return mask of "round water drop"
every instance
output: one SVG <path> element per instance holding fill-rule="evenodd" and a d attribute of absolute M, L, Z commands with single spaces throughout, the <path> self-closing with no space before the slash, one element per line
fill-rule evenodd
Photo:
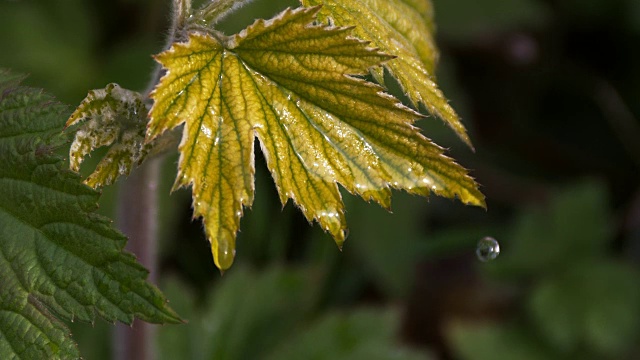
<path fill-rule="evenodd" d="M 218 245 L 216 249 L 212 246 L 212 250 L 216 266 L 223 272 L 229 268 L 230 268 L 234 260 L 235 254 L 235 239 L 230 240 L 223 235 L 218 241 Z"/>
<path fill-rule="evenodd" d="M 500 246 L 497 240 L 492 237 L 487 236 L 483 238 L 478 242 L 476 250 L 476 254 L 479 260 L 486 262 L 493 260 L 500 254 Z"/>

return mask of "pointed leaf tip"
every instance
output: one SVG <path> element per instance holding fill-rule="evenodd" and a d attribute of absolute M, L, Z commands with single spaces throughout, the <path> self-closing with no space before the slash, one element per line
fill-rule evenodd
<path fill-rule="evenodd" d="M 230 268 L 233 263 L 235 256 L 236 251 L 235 248 L 235 236 L 223 236 L 216 238 L 211 243 L 211 248 L 214 262 L 221 272 L 222 273 Z"/>
<path fill-rule="evenodd" d="M 396 56 L 393 60 L 384 63 L 384 68 L 396 79 L 414 107 L 418 108 L 422 103 L 429 113 L 443 120 L 472 151 L 473 146 L 465 128 L 458 115 L 450 105 L 435 82 L 435 69 L 439 56 L 434 37 L 434 28 L 432 20 L 432 9 L 429 1 L 397 0 L 300 0 L 304 6 L 324 5 L 319 11 L 318 20 L 339 26 L 358 25 L 354 30 L 354 35 L 361 39 L 369 41 L 381 51 Z M 384 69 L 379 67 L 370 70 L 378 83 L 384 84 Z"/>

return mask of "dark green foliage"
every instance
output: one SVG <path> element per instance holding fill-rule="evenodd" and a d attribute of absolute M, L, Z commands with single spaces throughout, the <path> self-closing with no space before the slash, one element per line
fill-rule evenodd
<path fill-rule="evenodd" d="M 167 305 L 165 299 L 155 287 L 145 282 L 147 272 L 132 255 L 122 251 L 127 239 L 112 227 L 109 219 L 94 213 L 99 194 L 82 184 L 78 175 L 67 170 L 63 160 L 53 152 L 66 142 L 61 130 L 69 111 L 51 96 L 39 90 L 20 86 L 21 77 L 0 69 L 0 281 L 2 288 L 0 303 L 0 358 L 74 358 L 80 356 L 68 330 L 61 320 L 79 320 L 93 322 L 97 314 L 109 321 L 132 322 L 134 316 L 148 321 L 162 323 L 176 323 L 181 320 Z"/>
<path fill-rule="evenodd" d="M 516 316 L 503 323 L 458 323 L 449 330 L 459 354 L 468 359 L 557 359 L 576 358 L 597 359 L 610 358 L 623 359 L 634 350 L 631 346 L 640 336 L 640 286 L 640 273 L 637 268 L 612 259 L 607 244 L 611 241 L 612 226 L 608 201 L 602 186 L 593 182 L 584 182 L 558 193 L 547 205 L 525 210 L 515 221 L 510 234 L 503 243 L 504 255 L 486 267 L 492 279 L 519 292 L 526 300 Z"/>
<path fill-rule="evenodd" d="M 178 309 L 190 318 L 190 322 L 183 326 L 162 328 L 160 334 L 160 359 L 217 359 L 221 360 L 250 359 L 290 360 L 297 359 L 371 359 L 382 360 L 401 359 L 405 360 L 424 359 L 424 354 L 406 349 L 398 345 L 395 338 L 399 325 L 399 312 L 392 309 L 360 309 L 345 313 L 314 315 L 324 279 L 322 272 L 305 269 L 270 268 L 260 272 L 250 271 L 245 268 L 234 268 L 204 304 L 197 304 L 189 288 L 174 280 L 167 282 L 166 291 L 171 298 L 181 298 Z"/>

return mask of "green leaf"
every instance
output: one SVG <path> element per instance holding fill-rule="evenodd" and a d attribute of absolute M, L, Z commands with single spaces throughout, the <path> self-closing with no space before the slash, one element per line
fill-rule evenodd
<path fill-rule="evenodd" d="M 416 268 L 418 261 L 424 257 L 424 252 L 420 249 L 423 221 L 424 203 L 418 198 L 405 194 L 396 194 L 394 200 L 394 212 L 392 217 L 382 209 L 363 203 L 351 203 L 351 231 L 364 241 L 355 241 L 351 244 L 354 255 L 363 269 L 381 291 L 393 298 L 402 298 L 409 294 L 415 283 Z"/>
<path fill-rule="evenodd" d="M 153 146 L 149 143 L 145 143 L 145 134 L 147 109 L 140 94 L 123 88 L 113 83 L 102 89 L 91 90 L 83 101 L 66 122 L 66 127 L 81 123 L 83 124 L 75 131 L 75 137 L 70 149 L 70 168 L 77 173 L 84 158 L 97 148 L 112 145 L 95 170 L 84 182 L 88 185 L 95 188 L 112 184 L 121 175 L 128 175 L 133 167 L 142 163 Z"/>
<path fill-rule="evenodd" d="M 65 107 L 41 91 L 20 86 L 17 77 L 0 68 L 0 285 L 0 358 L 48 359 L 53 358 L 78 358 L 78 351 L 70 336 L 69 331 L 60 319 L 94 321 L 96 313 L 108 321 L 132 322 L 134 316 L 147 321 L 162 323 L 177 323 L 179 319 L 156 288 L 145 281 L 148 272 L 131 255 L 123 251 L 126 239 L 112 227 L 109 220 L 92 212 L 97 208 L 98 193 L 82 184 L 77 175 L 67 170 L 62 159 L 52 152 L 66 141 L 61 132 L 62 122 L 67 114 Z"/>
<path fill-rule="evenodd" d="M 358 309 L 345 314 L 332 314 L 322 317 L 288 341 L 283 343 L 273 354 L 266 358 L 272 360 L 307 359 L 355 360 L 360 359 L 390 360 L 394 359 L 413 360 L 423 360 L 428 359 L 423 353 L 405 348 L 398 344 L 396 338 L 399 325 L 400 315 L 396 310 Z"/>
<path fill-rule="evenodd" d="M 502 326 L 494 324 L 466 323 L 461 321 L 450 324 L 447 328 L 447 337 L 454 350 L 457 359 L 466 360 L 556 360 L 565 359 L 556 354 L 532 334 L 521 328 L 513 326 Z"/>
<path fill-rule="evenodd" d="M 622 355 L 629 350 L 628 345 L 640 336 L 640 324 L 637 320 L 640 316 L 640 289 L 637 285 L 640 281 L 640 275 L 637 270 L 623 264 L 612 262 L 601 261 L 597 262 L 586 262 L 539 284 L 532 294 L 529 305 L 532 317 L 540 332 L 547 337 L 547 341 L 565 353 L 587 347 L 591 353 Z"/>
<path fill-rule="evenodd" d="M 382 51 L 396 56 L 396 58 L 384 64 L 384 68 L 396 79 L 414 106 L 423 104 L 432 115 L 440 117 L 470 148 L 472 145 L 467 133 L 457 114 L 449 104 L 435 82 L 435 69 L 439 56 L 435 43 L 432 17 L 433 13 L 430 0 L 300 0 L 304 6 L 323 5 L 319 13 L 320 20 L 339 26 L 355 26 L 353 32 L 356 37 L 369 41 Z M 384 73 L 382 68 L 374 68 L 372 74 L 380 84 L 384 84 Z"/>
<path fill-rule="evenodd" d="M 323 312 L 313 316 L 318 304 L 317 300 L 325 282 L 321 272 L 312 269 L 268 268 L 252 272 L 242 266 L 222 278 L 220 284 L 212 292 L 212 296 L 203 306 L 194 300 L 189 288 L 174 280 L 167 283 L 166 292 L 180 300 L 186 313 L 191 312 L 188 323 L 179 327 L 164 327 L 159 330 L 160 342 L 159 359 L 173 360 L 177 358 L 229 360 L 242 359 L 330 359 L 334 360 L 359 359 L 399 359 L 410 360 L 425 359 L 424 354 L 404 349 L 397 341 L 400 319 L 399 311 L 384 309 L 357 309 L 346 314 L 327 314 Z"/>
<path fill-rule="evenodd" d="M 612 232 L 612 226 L 607 194 L 602 184 L 590 181 L 585 181 L 569 187 L 557 193 L 546 206 L 529 209 L 520 215 L 510 235 L 506 236 L 507 242 L 503 242 L 503 254 L 500 261 L 491 264 L 509 276 L 513 276 L 545 272 L 556 273 L 586 259 L 599 258 L 606 250 L 607 243 Z"/>
<path fill-rule="evenodd" d="M 312 25 L 318 7 L 285 11 L 270 21 L 259 20 L 236 36 L 219 40 L 207 34 L 192 33 L 187 43 L 178 43 L 156 58 L 168 71 L 151 95 L 155 102 L 151 110 L 147 138 L 151 141 L 165 131 L 185 123 L 180 152 L 179 171 L 175 187 L 192 185 L 195 217 L 202 215 L 216 265 L 223 270 L 231 266 L 235 252 L 235 239 L 244 206 L 251 206 L 254 194 L 254 136 L 259 140 L 284 205 L 290 197 L 298 205 L 309 221 L 316 220 L 341 246 L 346 236 L 344 208 L 337 184 L 341 184 L 350 192 L 389 208 L 391 188 L 403 189 L 414 194 L 427 195 L 431 192 L 452 198 L 456 196 L 464 203 L 484 206 L 484 198 L 466 170 L 444 155 L 442 149 L 423 136 L 412 123 L 420 115 L 403 106 L 377 86 L 354 77 L 391 58 L 350 37 L 351 29 Z"/>
<path fill-rule="evenodd" d="M 277 345 L 291 337 L 310 314 L 316 303 L 322 283 L 318 273 L 302 269 L 292 269 L 272 268 L 259 271 L 251 271 L 241 267 L 222 277 L 221 282 L 203 308 L 199 307 L 195 301 L 183 306 L 193 312 L 188 324 L 178 327 L 167 327 L 160 330 L 160 350 L 161 359 L 173 360 L 177 358 L 194 359 L 261 359 Z M 178 296 L 189 294 L 189 290 L 173 282 L 166 290 Z"/>

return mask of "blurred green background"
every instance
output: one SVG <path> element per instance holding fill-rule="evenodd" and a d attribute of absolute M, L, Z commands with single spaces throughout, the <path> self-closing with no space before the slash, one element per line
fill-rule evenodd
<path fill-rule="evenodd" d="M 450 154 L 471 171 L 487 197 L 488 211 L 433 197 L 427 200 L 397 192 L 394 197 L 392 214 L 345 193 L 350 235 L 342 253 L 317 226 L 310 227 L 291 203 L 282 209 L 262 157 L 257 153 L 256 202 L 243 218 L 235 265 L 222 278 L 214 266 L 199 221 L 191 221 L 189 191 L 168 192 L 175 174 L 176 154 L 166 157 L 161 197 L 160 284 L 175 308 L 190 323 L 159 328 L 158 355 L 165 359 L 640 359 L 640 101 L 640 2 L 633 0 L 434 0 L 441 58 L 437 80 L 469 129 L 477 152 L 471 153 L 438 119 L 428 118 L 420 123 L 428 137 L 449 148 Z M 139 0 L 88 1 L 0 0 L 0 66 L 31 74 L 26 83 L 48 90 L 70 106 L 78 104 L 89 90 L 115 82 L 128 89 L 144 89 L 154 65 L 150 55 L 162 50 L 169 17 L 169 1 Z M 70 324 L 85 359 L 110 359 L 109 323 Z M 270 17 L 287 6 L 296 6 L 293 0 L 258 0 L 222 24 L 227 33 L 238 31 L 257 17 Z M 484 263 L 474 256 L 477 241 L 488 235 L 499 240 L 503 252 L 496 260 Z M 105 189 L 100 211 L 112 217 L 117 186 Z"/>

